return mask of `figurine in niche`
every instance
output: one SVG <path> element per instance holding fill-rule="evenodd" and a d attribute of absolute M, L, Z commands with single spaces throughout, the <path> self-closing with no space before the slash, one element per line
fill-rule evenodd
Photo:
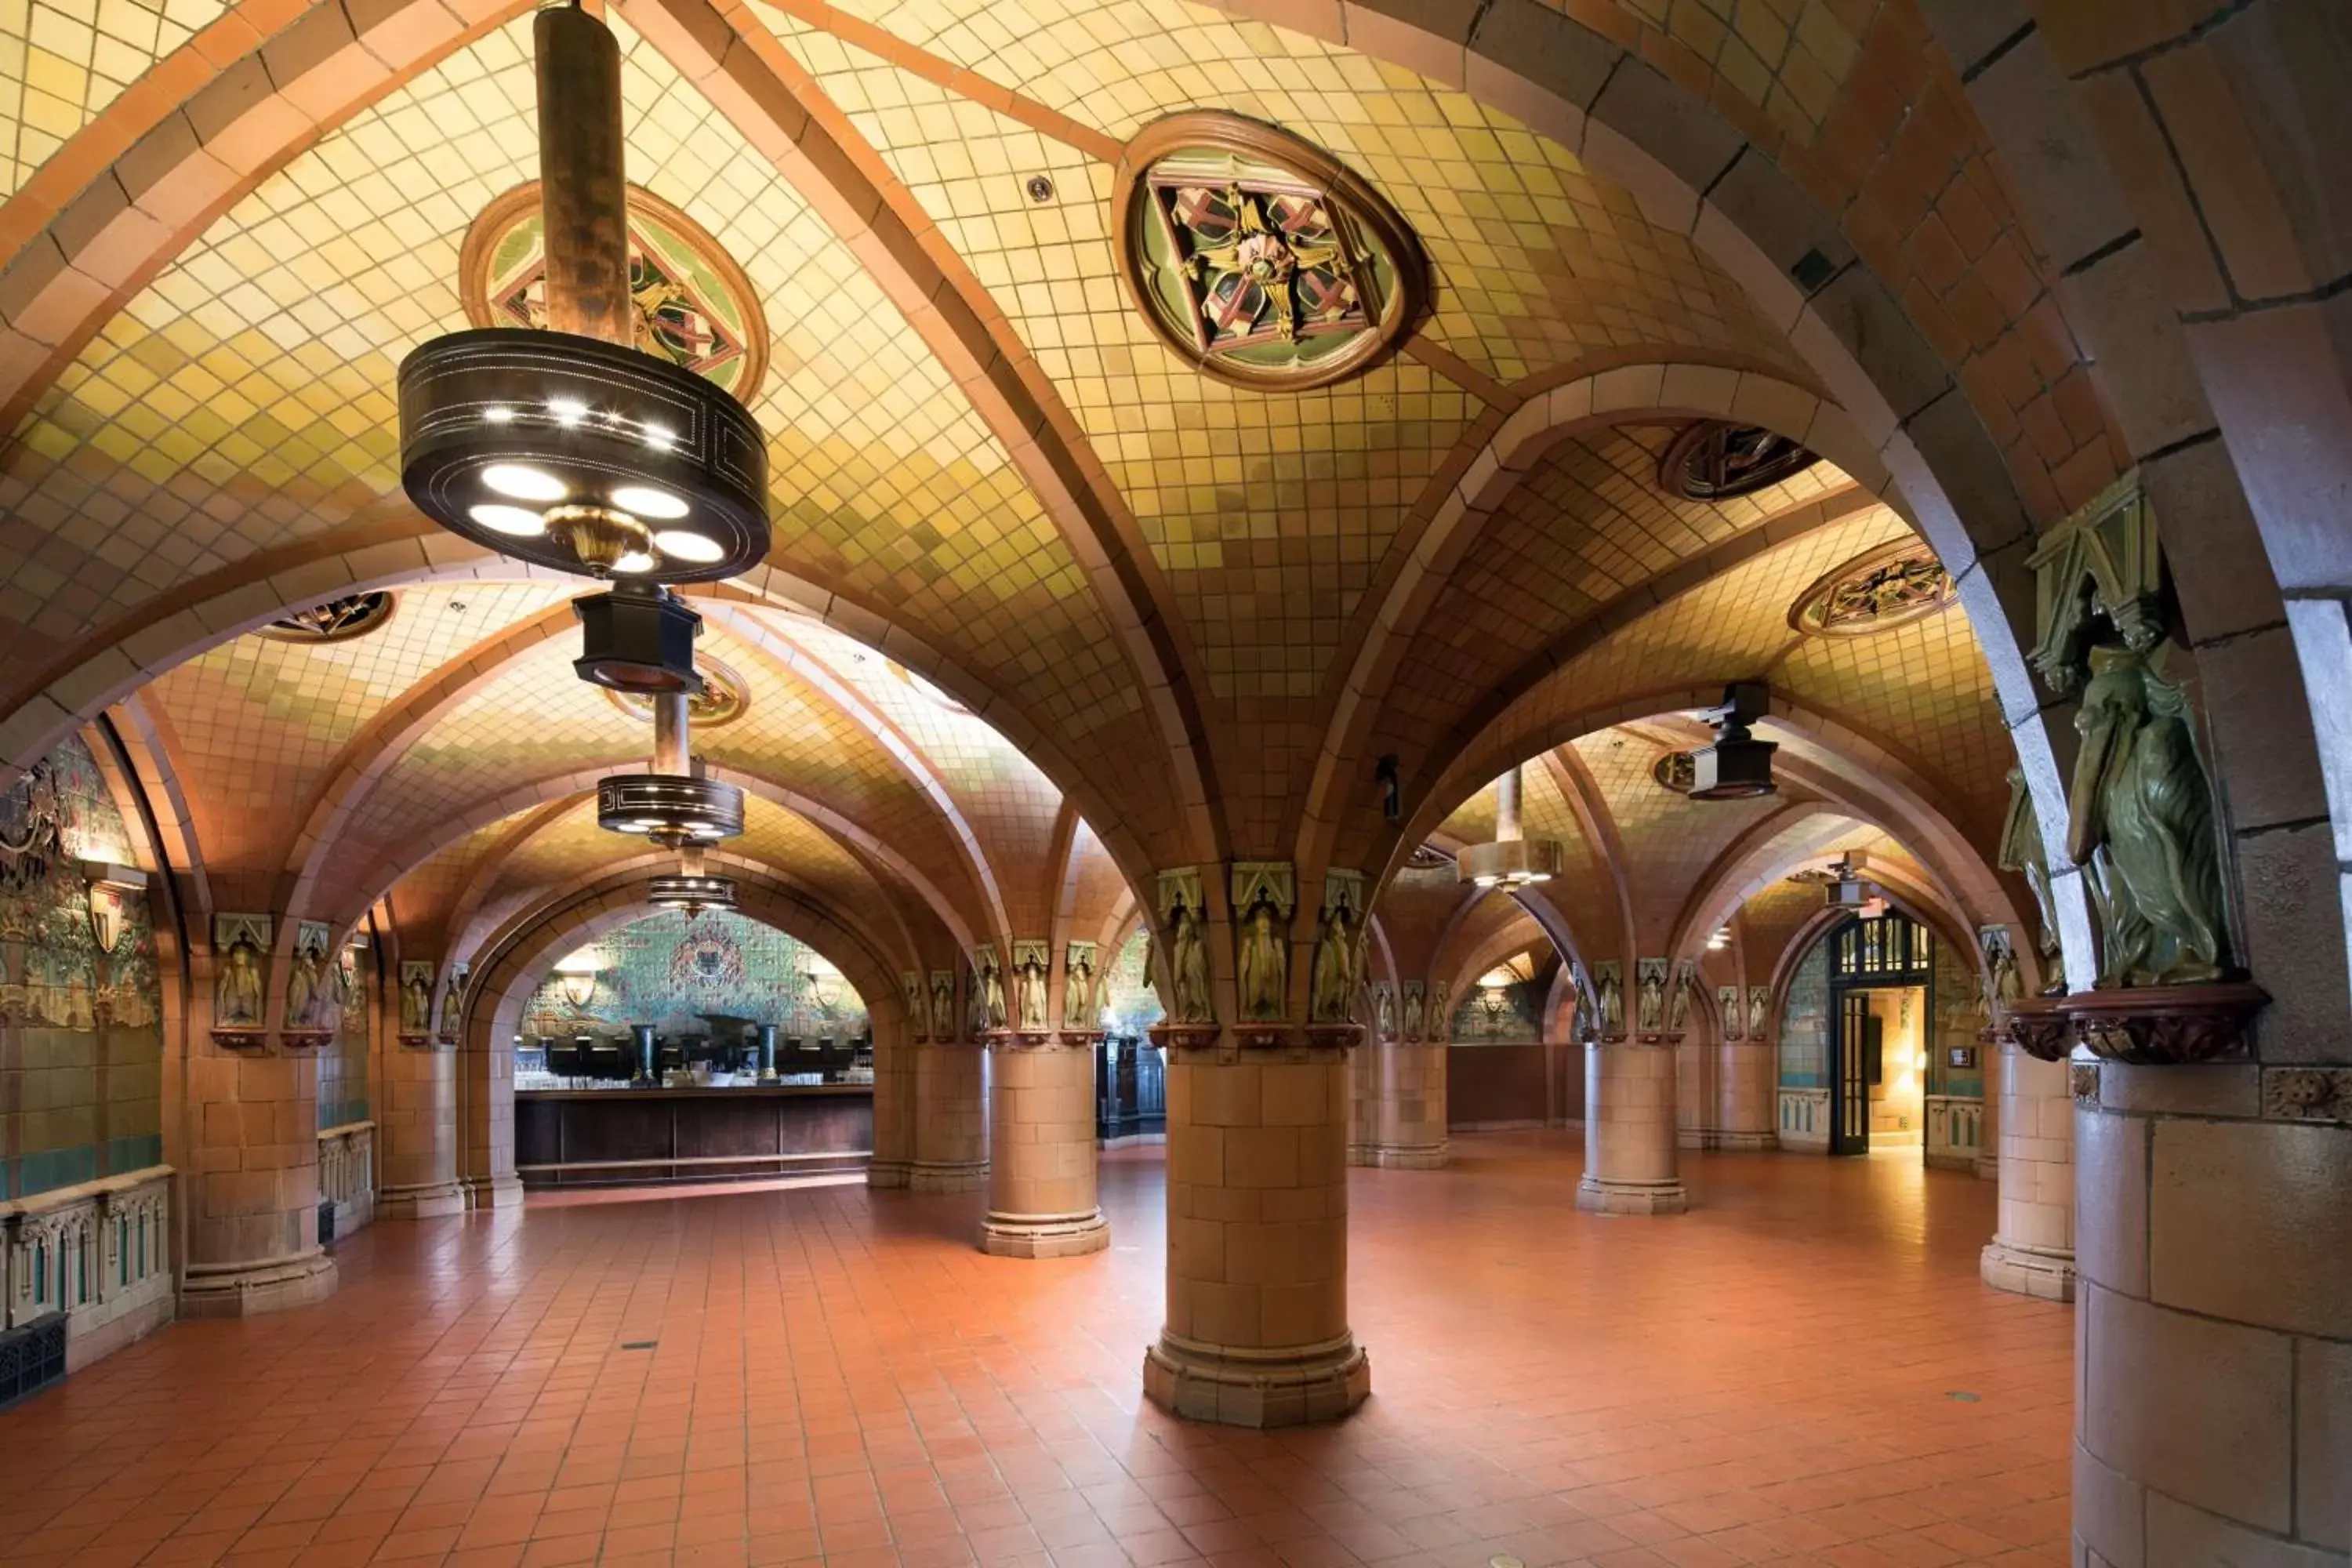
<path fill-rule="evenodd" d="M 2111 645 L 2092 649 L 2089 679 L 2074 722 L 2083 741 L 2069 800 L 2068 855 L 2086 868 L 2104 935 L 2100 987 L 2194 984 L 2223 979 L 2230 973 L 2216 844 L 2213 802 L 2189 725 L 2187 694 L 2151 668 L 2146 654 Z"/>
<path fill-rule="evenodd" d="M 1450 1003 L 1450 985 L 1445 983 L 1433 983 L 1430 987 L 1426 1018 L 1428 1039 L 1433 1043 L 1450 1043 L 1453 1037 L 1453 1017 Z"/>
<path fill-rule="evenodd" d="M 1169 961 L 1174 994 L 1169 1021 L 1181 1024 L 1212 1023 L 1210 983 L 1205 944 L 1198 913 L 1187 906 L 1179 896 L 1173 905 L 1170 921 Z"/>
<path fill-rule="evenodd" d="M 1642 1033 L 1656 1033 L 1664 1027 L 1665 976 L 1661 968 L 1643 963 L 1638 977 L 1637 1025 Z"/>
<path fill-rule="evenodd" d="M 1617 965 L 1611 963 L 1596 967 L 1596 1016 L 1601 1033 L 1605 1037 L 1622 1037 L 1624 1021 L 1622 983 Z"/>
<path fill-rule="evenodd" d="M 440 1027 L 444 1035 L 456 1035 L 462 1020 L 467 973 L 463 967 L 453 967 L 446 984 L 443 996 Z"/>
<path fill-rule="evenodd" d="M 1403 1038 L 1412 1041 L 1422 1040 L 1425 1032 L 1425 999 L 1422 986 L 1417 984 L 1409 984 L 1406 988 L 1403 1004 Z"/>
<path fill-rule="evenodd" d="M 910 972 L 902 973 L 902 1005 L 909 1029 L 919 1032 L 923 1030 L 926 1023 L 922 980 L 919 974 Z"/>
<path fill-rule="evenodd" d="M 931 993 L 930 1019 L 930 1032 L 934 1039 L 943 1041 L 954 1039 L 956 1034 L 954 1016 L 954 988 L 951 975 L 945 972 L 934 972 Z"/>
<path fill-rule="evenodd" d="M 1676 1032 L 1685 1032 L 1687 1028 L 1690 999 L 1692 987 L 1695 983 L 1690 974 L 1685 973 L 1678 975 L 1671 995 L 1668 1018 L 1668 1029 Z"/>
<path fill-rule="evenodd" d="M 319 957 L 313 950 L 306 947 L 298 949 L 289 968 L 286 999 L 286 1024 L 289 1028 L 309 1029 L 318 1027 L 325 1009 L 325 998 L 321 992 Z"/>
<path fill-rule="evenodd" d="M 1396 1037 L 1396 1017 L 1393 993 L 1385 984 L 1376 988 L 1374 1006 L 1375 1025 L 1380 1039 L 1391 1039 Z"/>
<path fill-rule="evenodd" d="M 2038 921 L 2036 942 L 2048 980 L 2043 995 L 2062 994 L 2065 987 L 2056 911 L 2052 890 L 2046 851 L 2032 796 L 2021 768 L 2012 767 L 2006 777 L 2011 793 L 1996 858 L 2000 868 L 2017 872 L 2024 878 L 2035 901 Z"/>
<path fill-rule="evenodd" d="M 1243 916 L 1243 931 L 1238 973 L 1242 1016 L 1250 1021 L 1272 1021 L 1283 1017 L 1287 983 L 1286 945 L 1282 938 L 1276 907 L 1268 896 L 1255 898 Z"/>
<path fill-rule="evenodd" d="M 1025 954 L 1018 968 L 1017 982 L 1019 1026 L 1025 1031 L 1043 1031 L 1048 1026 L 1047 974 L 1043 952 L 1040 949 Z"/>
<path fill-rule="evenodd" d="M 974 1021 L 977 1029 L 1003 1028 L 1007 1019 L 1007 1009 L 1001 969 L 992 952 L 978 969 L 979 996 Z"/>
<path fill-rule="evenodd" d="M 1754 986 L 1749 988 L 1748 1016 L 1748 1034 L 1751 1038 L 1760 1040 L 1765 1038 L 1769 1019 L 1770 990 L 1769 986 Z"/>
<path fill-rule="evenodd" d="M 431 1000 L 431 987 L 428 974 L 421 969 L 410 969 L 405 974 L 402 984 L 400 1000 L 400 1028 L 404 1034 L 422 1034 L 428 1028 Z"/>
<path fill-rule="evenodd" d="M 1093 1027 L 1092 1001 L 1094 991 L 1093 963 L 1090 950 L 1073 945 L 1066 956 L 1064 1022 L 1065 1028 L 1083 1030 Z"/>
<path fill-rule="evenodd" d="M 1331 908 L 1312 960 L 1310 1018 L 1318 1023 L 1347 1023 L 1352 1012 L 1356 987 L 1355 964 L 1357 940 L 1352 909 L 1343 900 Z"/>
<path fill-rule="evenodd" d="M 238 936 L 224 956 L 215 991 L 215 1025 L 226 1027 L 257 1027 L 262 1024 L 262 972 L 258 952 L 247 937 Z"/>

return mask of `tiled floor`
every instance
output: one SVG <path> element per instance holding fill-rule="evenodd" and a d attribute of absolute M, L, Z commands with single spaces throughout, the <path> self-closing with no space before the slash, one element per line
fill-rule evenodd
<path fill-rule="evenodd" d="M 66 1564 L 785 1563 L 821 1557 L 832 1568 L 1020 1563 L 1025 1568 L 1150 1568 L 1201 1558 L 1234 1568 L 1483 1568 L 1500 1552 L 1537 1568 L 1563 1564 L 2063 1563 L 2069 1313 L 1980 1288 L 1974 1259 L 1992 1224 L 1992 1186 L 1888 1156 L 1854 1163 L 1791 1155 L 1687 1157 L 1695 1209 L 1679 1218 L 1603 1219 L 1574 1212 L 1575 1148 L 1556 1134 L 1464 1138 L 1449 1171 L 1354 1173 L 1353 1318 L 1374 1359 L 1374 1398 L 1344 1426 L 1271 1436 L 1175 1425 L 1138 1404 L 1139 1354 L 1158 1319 L 1161 1168 L 1141 1150 L 1106 1163 L 1115 1250 L 1066 1262 L 992 1259 L 971 1247 L 981 1201 L 827 1188 L 541 1209 L 499 1219 L 377 1226 L 343 1245 L 341 1293 L 306 1313 L 173 1327 L 0 1420 L 0 1561 L 15 1568 Z"/>

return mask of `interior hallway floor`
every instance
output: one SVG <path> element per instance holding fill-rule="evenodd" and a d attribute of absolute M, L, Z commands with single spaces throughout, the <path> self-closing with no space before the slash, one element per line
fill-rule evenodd
<path fill-rule="evenodd" d="M 1615 1220 L 1574 1212 L 1574 1134 L 1464 1136 L 1445 1172 L 1352 1172 L 1351 1312 L 1373 1361 L 1373 1398 L 1346 1424 L 1269 1435 L 1178 1424 L 1139 1403 L 1139 1360 L 1160 1319 L 1163 1172 L 1152 1150 L 1107 1155 L 1102 1185 L 1114 1250 L 1062 1262 L 989 1258 L 972 1247 L 982 1195 L 919 1196 L 836 1187 L 528 1209 L 520 1214 L 370 1227 L 337 1247 L 342 1289 L 322 1307 L 258 1320 L 178 1324 L 0 1417 L 0 1559 L 13 1568 L 61 1566 L 676 1563 L 1151 1568 L 1199 1559 L 1231 1568 L 1483 1568 L 1502 1553 L 1528 1565 L 2063 1563 L 2066 1558 L 2071 1313 L 1980 1286 L 1976 1255 L 1994 1227 L 1994 1184 L 1918 1169 L 1916 1152 L 1845 1162 L 1797 1155 L 1685 1155 L 1689 1215 Z"/>

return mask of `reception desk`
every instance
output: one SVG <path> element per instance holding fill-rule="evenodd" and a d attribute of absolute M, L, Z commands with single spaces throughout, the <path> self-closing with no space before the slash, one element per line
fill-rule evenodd
<path fill-rule="evenodd" d="M 870 1163 L 873 1141 L 873 1088 L 861 1083 L 711 1088 L 577 1089 L 518 1089 L 515 1093 L 517 1172 L 526 1188 L 714 1181 L 861 1171 Z"/>

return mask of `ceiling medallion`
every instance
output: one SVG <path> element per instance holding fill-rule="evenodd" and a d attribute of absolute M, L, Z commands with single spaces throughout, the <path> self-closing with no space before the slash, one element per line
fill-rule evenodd
<path fill-rule="evenodd" d="M 1270 125 L 1216 110 L 1172 115 L 1148 125 L 1127 145 L 1115 178 L 1112 222 L 1123 277 L 1149 322 L 1171 348 L 1212 378 L 1262 391 L 1327 385 L 1369 369 L 1402 338 L 1428 302 L 1428 268 L 1411 228 L 1387 199 L 1322 149 Z"/>
<path fill-rule="evenodd" d="M 733 668 L 706 655 L 697 654 L 693 660 L 695 671 L 702 682 L 700 692 L 688 694 L 688 723 L 695 728 L 713 728 L 731 722 L 747 711 L 750 700 L 746 681 Z M 605 688 L 605 695 L 621 710 L 638 720 L 654 718 L 656 696 L 643 690 L 621 690 Z"/>
<path fill-rule="evenodd" d="M 637 350 L 663 357 L 706 378 L 748 406 L 756 395 L 767 367 L 771 343 L 755 291 L 742 270 L 709 233 L 676 206 L 633 184 L 627 188 L 629 289 Z M 459 259 L 459 287 L 464 311 L 476 328 L 547 328 L 546 259 L 540 181 L 533 180 L 508 190 L 485 207 L 467 232 Z"/>
<path fill-rule="evenodd" d="M 1695 754 L 1686 749 L 1662 752 L 1654 761 L 1651 772 L 1654 782 L 1662 788 L 1676 795 L 1688 795 L 1696 787 Z"/>
<path fill-rule="evenodd" d="M 1813 583 L 1792 605 L 1787 620 L 1791 628 L 1806 635 L 1832 637 L 1864 637 L 1938 614 L 1957 598 L 1955 583 L 1929 546 L 1916 538 L 1903 538 L 1864 553 Z"/>
<path fill-rule="evenodd" d="M 392 594 L 379 591 L 346 596 L 297 610 L 257 628 L 257 635 L 279 641 L 313 644 L 348 640 L 378 630 L 390 620 L 396 603 Z"/>
<path fill-rule="evenodd" d="M 1786 479 L 1821 461 L 1818 455 L 1791 439 L 1759 426 L 1735 425 L 1725 421 L 1703 420 L 1690 425 L 1669 447 L 1661 461 L 1659 484 L 1668 493 L 1696 500 L 1718 501 L 1747 495 Z"/>
<path fill-rule="evenodd" d="M 731 328 L 723 287 L 706 286 L 689 250 L 666 251 L 661 226 L 641 222 L 629 203 L 618 42 L 598 17 L 577 6 L 541 9 L 533 22 L 539 115 L 541 241 L 526 242 L 467 244 L 490 324 L 433 338 L 410 353 L 398 368 L 398 406 L 402 488 L 421 511 L 449 531 L 497 553 L 553 570 L 653 584 L 712 580 L 739 574 L 763 561 L 770 546 L 766 444 L 758 425 L 729 387 L 688 365 L 745 372 L 752 312 L 744 289 Z"/>

